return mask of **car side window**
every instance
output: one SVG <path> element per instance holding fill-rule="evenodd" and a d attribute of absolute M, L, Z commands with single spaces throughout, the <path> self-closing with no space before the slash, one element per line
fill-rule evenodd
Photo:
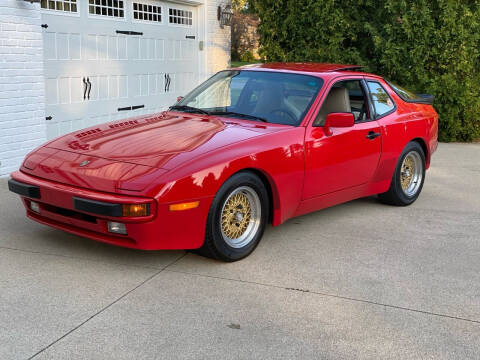
<path fill-rule="evenodd" d="M 369 120 L 369 115 L 367 99 L 361 80 L 342 80 L 334 84 L 330 90 L 312 126 L 324 126 L 326 117 L 329 113 L 342 112 L 353 113 L 356 123 Z"/>
<path fill-rule="evenodd" d="M 377 82 L 372 81 L 368 81 L 368 86 L 370 93 L 372 102 L 374 106 L 376 117 L 380 117 L 388 113 L 394 109 L 395 105 L 393 101 L 381 84 Z"/>

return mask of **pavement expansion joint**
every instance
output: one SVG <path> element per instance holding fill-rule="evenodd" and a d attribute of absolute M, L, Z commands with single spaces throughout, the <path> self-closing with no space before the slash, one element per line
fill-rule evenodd
<path fill-rule="evenodd" d="M 369 300 L 361 299 L 350 297 L 313 291 L 294 288 L 290 288 L 278 285 L 261 283 L 258 282 L 245 280 L 228 278 L 224 277 L 200 274 L 166 269 L 166 272 L 182 273 L 183 274 L 216 279 L 243 283 L 268 287 L 291 291 L 294 291 L 306 294 L 311 294 L 321 296 L 357 302 L 394 309 L 414 312 L 422 314 L 450 319 L 463 321 L 480 324 L 480 320 L 471 319 L 452 315 L 438 313 L 417 309 L 382 303 Z"/>
<path fill-rule="evenodd" d="M 27 359 L 29 360 L 33 359 L 42 353 L 49 348 L 68 336 L 74 332 L 82 326 L 121 300 L 139 288 L 143 285 L 151 280 L 164 271 L 168 267 L 176 263 L 186 256 L 186 253 L 181 255 L 171 262 L 153 274 L 148 277 L 140 283 L 133 288 L 129 290 L 107 305 L 73 328 L 40 350 Z"/>

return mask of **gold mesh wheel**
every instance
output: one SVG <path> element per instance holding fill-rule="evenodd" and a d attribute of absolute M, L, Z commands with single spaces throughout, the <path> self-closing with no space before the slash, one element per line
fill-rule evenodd
<path fill-rule="evenodd" d="M 403 191 L 407 196 L 411 197 L 415 195 L 420 187 L 422 181 L 423 173 L 423 163 L 421 158 L 417 151 L 411 151 L 404 157 L 401 168 L 400 177 L 401 186 Z"/>
<path fill-rule="evenodd" d="M 260 200 L 258 195 L 255 190 L 247 186 L 243 186 L 237 188 L 228 196 L 223 205 L 220 220 L 221 231 L 223 238 L 228 245 L 234 248 L 240 248 L 249 244 L 254 238 L 260 226 L 261 212 Z"/>

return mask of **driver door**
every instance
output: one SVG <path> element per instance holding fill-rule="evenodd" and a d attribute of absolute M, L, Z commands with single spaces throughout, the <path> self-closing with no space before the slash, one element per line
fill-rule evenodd
<path fill-rule="evenodd" d="M 378 164 L 381 152 L 381 130 L 372 113 L 365 84 L 362 77 L 354 78 L 349 77 L 338 80 L 331 85 L 316 118 L 307 128 L 305 142 L 306 166 L 303 199 L 309 199 L 364 184 L 371 180 Z M 332 134 L 327 136 L 323 130 L 326 115 L 335 112 L 352 112 L 355 117 L 355 123 L 353 127 L 343 128 L 330 128 Z"/>

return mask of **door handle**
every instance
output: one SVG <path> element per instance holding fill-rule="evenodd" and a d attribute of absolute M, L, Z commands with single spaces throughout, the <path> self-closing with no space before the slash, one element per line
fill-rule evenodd
<path fill-rule="evenodd" d="M 380 134 L 382 133 L 373 132 L 375 131 L 370 131 L 366 136 L 367 139 L 372 140 L 382 135 Z"/>
<path fill-rule="evenodd" d="M 169 74 L 165 74 L 165 92 L 169 92 L 170 85 L 171 81 L 170 75 Z"/>
<path fill-rule="evenodd" d="M 92 86 L 92 85 L 88 77 L 87 76 L 88 91 L 87 95 L 87 99 L 90 100 L 90 94 Z"/>
<path fill-rule="evenodd" d="M 116 30 L 117 35 L 118 34 L 129 35 L 137 35 L 142 36 L 143 34 L 143 32 L 129 31 Z"/>
<path fill-rule="evenodd" d="M 86 94 L 88 86 L 88 85 L 86 81 L 85 77 L 83 78 L 84 90 L 83 95 L 83 99 L 86 100 Z"/>

